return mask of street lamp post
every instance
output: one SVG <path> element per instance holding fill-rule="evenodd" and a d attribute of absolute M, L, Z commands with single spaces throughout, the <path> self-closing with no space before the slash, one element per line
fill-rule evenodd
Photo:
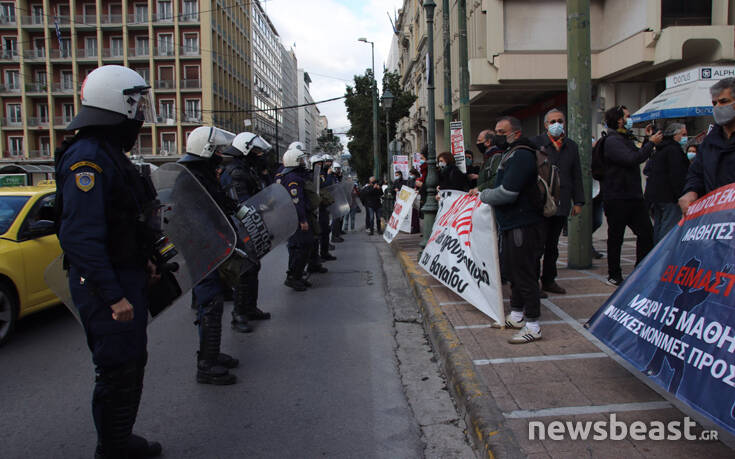
<path fill-rule="evenodd" d="M 427 164 L 428 170 L 426 184 L 425 184 L 427 192 L 426 200 L 422 210 L 424 214 L 423 236 L 422 247 L 425 247 L 431 234 L 438 209 L 436 198 L 436 187 L 438 183 L 436 172 L 435 130 L 434 81 L 434 10 L 437 4 L 432 0 L 424 0 L 423 5 L 426 13 L 427 31 L 427 51 L 428 55 L 427 70 L 427 95 L 428 115 Z"/>
<path fill-rule="evenodd" d="M 389 119 L 390 115 L 390 109 L 391 109 L 394 97 L 390 91 L 387 87 L 383 92 L 382 101 L 382 105 L 385 112 L 386 120 L 386 175 L 390 181 L 391 175 L 390 166 L 391 162 L 390 145 L 390 123 Z"/>
<path fill-rule="evenodd" d="M 372 89 L 373 121 L 373 156 L 374 164 L 373 175 L 378 179 L 380 175 L 379 158 L 378 127 L 378 107 L 377 84 L 375 76 L 374 53 L 374 42 L 370 41 L 363 37 L 358 39 L 358 41 L 371 44 L 372 59 Z"/>

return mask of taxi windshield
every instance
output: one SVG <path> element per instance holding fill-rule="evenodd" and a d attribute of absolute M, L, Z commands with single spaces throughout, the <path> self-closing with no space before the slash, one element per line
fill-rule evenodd
<path fill-rule="evenodd" d="M 0 196 L 0 234 L 4 234 L 10 227 L 12 225 L 18 214 L 28 200 L 29 196 Z"/>

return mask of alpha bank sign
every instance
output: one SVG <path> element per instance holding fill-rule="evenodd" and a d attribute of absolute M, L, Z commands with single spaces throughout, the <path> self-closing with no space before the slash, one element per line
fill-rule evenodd
<path fill-rule="evenodd" d="M 668 75 L 666 79 L 666 89 L 671 88 L 687 84 L 696 81 L 718 80 L 730 77 L 735 77 L 735 65 L 733 66 L 705 66 L 693 68 L 680 72 Z"/>

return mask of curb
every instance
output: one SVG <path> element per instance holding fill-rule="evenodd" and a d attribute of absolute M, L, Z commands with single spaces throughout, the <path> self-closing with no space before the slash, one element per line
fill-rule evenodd
<path fill-rule="evenodd" d="M 424 327 L 435 349 L 441 358 L 449 389 L 460 407 L 468 427 L 468 432 L 480 457 L 495 458 L 520 458 L 525 457 L 511 430 L 505 424 L 505 419 L 486 385 L 476 371 L 474 364 L 457 335 L 455 330 L 442 310 L 428 283 L 428 277 L 419 276 L 419 269 L 405 252 L 401 251 L 397 244 L 390 244 L 399 261 L 416 298 L 423 318 Z"/>

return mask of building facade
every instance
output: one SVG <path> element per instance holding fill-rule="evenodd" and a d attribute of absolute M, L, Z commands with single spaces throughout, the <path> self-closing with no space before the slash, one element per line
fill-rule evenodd
<path fill-rule="evenodd" d="M 735 0 L 690 1 L 674 0 L 591 0 L 591 63 L 593 90 L 593 126 L 598 132 L 602 129 L 601 114 L 605 109 L 622 104 L 634 112 L 663 90 L 666 75 L 701 63 L 725 63 L 735 60 Z M 522 119 L 525 133 L 532 135 L 543 129 L 543 114 L 552 107 L 565 109 L 567 80 L 566 5 L 565 0 L 484 0 L 480 2 L 467 2 L 467 30 L 470 82 L 471 130 L 474 133 L 491 126 L 499 115 L 513 115 Z M 408 117 L 399 122 L 399 137 L 411 151 L 418 151 L 426 142 L 426 20 L 424 8 L 419 0 L 405 0 L 397 22 L 399 55 L 397 66 L 405 89 L 413 92 L 418 98 Z M 437 148 L 443 148 L 443 76 L 442 2 L 437 2 L 434 19 L 435 55 L 434 65 Z M 452 98 L 452 115 L 458 120 L 459 99 L 457 0 L 450 0 L 450 23 Z"/>
<path fill-rule="evenodd" d="M 280 38 L 277 31 L 258 0 L 253 0 L 250 4 L 252 15 L 251 37 L 252 41 L 252 75 L 253 79 L 252 102 L 252 123 L 254 132 L 260 135 L 275 146 L 277 142 L 276 138 L 283 135 L 279 132 L 283 126 L 283 113 L 280 109 L 283 105 L 282 47 Z"/>
<path fill-rule="evenodd" d="M 314 101 L 310 93 L 309 88 L 311 81 L 308 73 L 303 69 L 298 69 L 297 78 L 298 85 L 297 89 L 298 105 L 301 105 L 298 109 L 298 140 L 303 143 L 307 153 L 311 154 L 315 152 L 317 148 L 317 142 L 319 127 L 319 112 L 317 106 L 312 104 Z"/>
<path fill-rule="evenodd" d="M 0 38 L 2 49 L 0 64 L 0 103 L 3 111 L 0 126 L 0 150 L 4 159 L 49 159 L 53 150 L 69 133 L 64 130 L 80 107 L 79 90 L 86 75 L 98 66 L 109 64 L 125 65 L 137 71 L 151 86 L 158 114 L 157 122 L 144 125 L 133 154 L 150 155 L 178 155 L 182 153 L 186 137 L 191 130 L 204 123 L 236 131 L 241 127 L 251 100 L 249 52 L 250 9 L 246 6 L 225 5 L 222 0 L 62 0 L 18 0 L 0 2 Z"/>
<path fill-rule="evenodd" d="M 295 107 L 299 104 L 297 84 L 298 78 L 298 71 L 297 58 L 292 48 L 288 50 L 283 46 L 281 46 L 282 63 L 282 73 L 283 107 Z M 281 137 L 280 142 L 279 154 L 283 155 L 288 145 L 299 139 L 298 122 L 298 108 L 291 108 L 282 110 L 283 129 L 279 133 Z"/>

